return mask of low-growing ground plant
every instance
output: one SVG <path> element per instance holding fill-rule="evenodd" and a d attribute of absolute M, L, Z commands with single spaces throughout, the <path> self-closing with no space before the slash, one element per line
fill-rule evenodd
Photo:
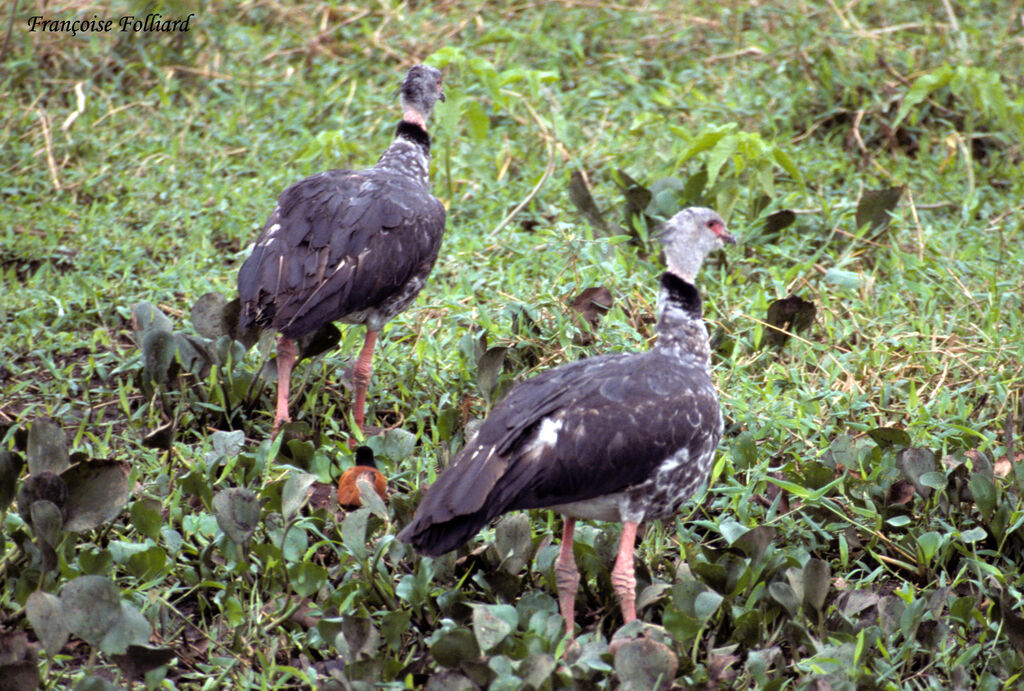
<path fill-rule="evenodd" d="M 1019 7 L 881 2 L 836 4 L 520 3 L 177 3 L 157 10 L 165 19 L 194 14 L 189 32 L 29 29 L 28 19 L 117 18 L 140 12 L 125 2 L 42 4 L 13 2 L 0 43 L 0 124 L 0 688 L 490 689 L 1006 689 L 1021 686 L 1024 390 L 1022 96 Z M 576 643 L 567 642 L 553 587 L 561 517 L 545 510 L 506 515 L 454 553 L 423 559 L 395 539 L 428 487 L 510 385 L 547 368 L 591 355 L 650 348 L 660 262 L 652 235 L 663 220 L 689 203 L 715 206 L 741 241 L 740 251 L 709 259 L 700 281 L 727 430 L 706 489 L 674 519 L 643 527 L 636 553 L 638 622 L 623 628 L 609 578 L 620 526 L 581 523 L 574 548 L 581 575 Z M 411 309 L 388 324 L 380 341 L 369 412 L 383 434 L 366 438 L 389 482 L 386 503 L 365 485 L 356 511 L 338 508 L 334 482 L 354 462 L 346 369 L 363 333 L 342 324 L 315 337 L 296 373 L 292 423 L 273 437 L 273 334 L 237 333 L 236 275 L 249 247 L 285 186 L 320 169 L 362 167 L 383 149 L 399 116 L 393 88 L 408 65 L 425 60 L 444 70 L 446 96 L 431 122 L 434 191 L 449 209 L 444 246 L 429 283 Z"/>

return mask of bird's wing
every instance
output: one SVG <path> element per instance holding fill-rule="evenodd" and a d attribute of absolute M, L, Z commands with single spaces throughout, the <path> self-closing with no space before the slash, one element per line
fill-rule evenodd
<path fill-rule="evenodd" d="M 720 411 L 713 385 L 704 369 L 679 365 L 678 361 L 654 352 L 593 358 L 555 369 L 518 385 L 491 413 L 476 436 L 430 490 L 419 511 L 435 525 L 462 515 L 482 512 L 483 523 L 502 512 L 520 508 L 534 508 L 590 499 L 641 484 L 666 458 L 683 447 L 691 448 L 693 458 L 706 446 L 705 435 L 718 433 Z"/>
<path fill-rule="evenodd" d="M 239 291 L 244 313 L 251 322 L 273 327 L 290 336 L 299 336 L 351 313 L 374 307 L 403 288 L 417 272 L 428 272 L 437 256 L 446 219 L 443 204 L 416 182 L 397 175 L 378 175 L 372 170 L 355 172 L 343 170 L 328 171 L 299 181 L 285 190 L 239 274 Z"/>

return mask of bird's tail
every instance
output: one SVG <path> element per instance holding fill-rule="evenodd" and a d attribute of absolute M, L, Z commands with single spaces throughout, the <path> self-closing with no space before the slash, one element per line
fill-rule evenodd
<path fill-rule="evenodd" d="M 455 516 L 449 520 L 435 524 L 426 517 L 416 517 L 397 536 L 399 540 L 412 545 L 416 551 L 425 556 L 439 556 L 456 548 L 469 540 L 488 523 L 489 518 L 481 512 Z"/>

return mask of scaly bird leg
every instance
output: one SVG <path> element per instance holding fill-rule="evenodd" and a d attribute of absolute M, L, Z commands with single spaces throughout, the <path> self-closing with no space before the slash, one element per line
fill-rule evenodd
<path fill-rule="evenodd" d="M 633 554 L 638 524 L 627 520 L 623 525 L 623 530 L 616 562 L 611 574 L 611 581 L 620 601 L 624 623 L 627 624 L 636 619 L 635 604 L 635 595 L 636 583 Z"/>
<path fill-rule="evenodd" d="M 279 339 L 277 350 L 277 369 L 278 391 L 276 414 L 273 428 L 274 434 L 278 431 L 283 423 L 290 421 L 288 406 L 290 379 L 291 374 L 296 357 L 296 349 L 294 341 L 282 335 Z"/>
<path fill-rule="evenodd" d="M 368 329 L 365 338 L 364 345 L 354 366 L 353 373 L 354 392 L 353 413 L 355 421 L 361 431 L 365 430 L 364 421 L 364 412 L 366 396 L 372 373 L 372 362 L 374 347 L 379 332 Z"/>
<path fill-rule="evenodd" d="M 555 576 L 558 593 L 560 610 L 565 621 L 567 634 L 571 640 L 574 636 L 574 621 L 575 597 L 579 586 L 580 576 L 575 563 L 573 547 L 575 519 L 570 517 L 564 517 L 562 540 L 559 554 L 555 566 Z"/>

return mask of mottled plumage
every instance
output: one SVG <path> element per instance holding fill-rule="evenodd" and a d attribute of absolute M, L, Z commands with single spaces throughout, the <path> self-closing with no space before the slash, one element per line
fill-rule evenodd
<path fill-rule="evenodd" d="M 332 321 L 367 325 L 367 340 L 356 369 L 355 418 L 360 427 L 363 422 L 362 404 L 369 381 L 375 335 L 389 319 L 409 306 L 424 285 L 438 255 L 445 224 L 445 207 L 429 192 L 429 136 L 424 127 L 437 99 L 444 100 L 440 71 L 420 64 L 410 70 L 402 85 L 403 120 L 397 125 L 395 139 L 373 168 L 356 171 L 331 169 L 292 184 L 281 194 L 251 253 L 239 271 L 238 282 L 242 307 L 240 327 L 272 328 L 281 334 L 278 352 L 279 396 L 275 427 L 288 418 L 287 385 L 295 355 L 294 339 L 311 334 Z"/>
<path fill-rule="evenodd" d="M 632 618 L 632 540 L 638 523 L 672 515 L 706 477 L 724 425 L 711 377 L 708 335 L 702 319 L 700 294 L 691 282 L 706 253 L 732 240 L 719 216 L 709 209 L 693 208 L 676 214 L 661 235 L 670 271 L 662 275 L 656 345 L 646 353 L 597 356 L 559 367 L 520 383 L 494 408 L 477 433 L 426 494 L 413 519 L 398 536 L 424 554 L 438 555 L 460 546 L 497 515 L 511 510 L 548 507 L 567 516 L 564 542 L 571 542 L 574 519 L 622 521 L 626 526 L 617 572 L 625 619 Z M 559 576 L 560 590 L 574 590 L 579 578 L 564 543 Z M 572 595 L 561 602 L 571 631 Z"/>

